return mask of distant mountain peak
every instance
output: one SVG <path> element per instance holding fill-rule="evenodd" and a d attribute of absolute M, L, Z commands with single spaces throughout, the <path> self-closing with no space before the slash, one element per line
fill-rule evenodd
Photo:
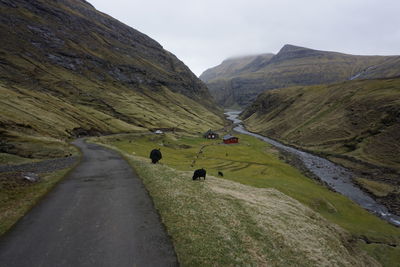
<path fill-rule="evenodd" d="M 78 2 L 80 2 L 92 8 L 95 8 L 92 4 L 85 0 L 78 0 Z"/>
<path fill-rule="evenodd" d="M 324 51 L 316 50 L 304 47 L 297 46 L 288 44 L 285 44 L 281 49 L 272 59 L 271 62 L 275 62 L 275 63 L 292 59 L 299 58 L 305 58 L 313 56 L 324 55 L 322 54 L 330 53 Z"/>
<path fill-rule="evenodd" d="M 287 44 L 285 44 L 281 49 L 279 52 L 287 52 L 292 51 L 306 49 L 310 49 L 305 47 L 295 45 Z"/>
<path fill-rule="evenodd" d="M 311 49 L 303 47 L 293 45 L 289 44 L 285 44 L 281 49 L 278 54 L 281 53 L 292 52 L 300 50 L 311 50 Z"/>

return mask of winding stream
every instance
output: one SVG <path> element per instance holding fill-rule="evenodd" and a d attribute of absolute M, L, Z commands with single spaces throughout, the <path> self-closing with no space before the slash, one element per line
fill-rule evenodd
<path fill-rule="evenodd" d="M 228 119 L 232 121 L 237 126 L 233 129 L 237 132 L 255 137 L 273 145 L 278 148 L 293 154 L 299 158 L 309 170 L 323 181 L 327 183 L 331 188 L 352 200 L 367 210 L 375 214 L 393 224 L 400 227 L 400 217 L 390 213 L 385 206 L 378 203 L 368 195 L 352 183 L 352 173 L 343 167 L 333 163 L 328 160 L 311 154 L 288 146 L 282 144 L 276 141 L 258 134 L 252 133 L 245 130 L 240 119 L 238 117 L 241 111 L 230 111 L 225 113 Z"/>

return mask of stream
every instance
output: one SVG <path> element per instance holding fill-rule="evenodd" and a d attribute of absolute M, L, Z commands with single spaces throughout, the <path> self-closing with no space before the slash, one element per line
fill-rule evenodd
<path fill-rule="evenodd" d="M 252 133 L 246 130 L 243 125 L 241 120 L 238 117 L 241 111 L 226 111 L 227 119 L 231 120 L 236 125 L 234 129 L 237 132 L 255 137 L 264 141 L 276 147 L 292 154 L 299 158 L 304 164 L 306 168 L 320 179 L 328 184 L 331 188 L 352 200 L 367 210 L 375 214 L 385 220 L 397 226 L 400 226 L 400 217 L 389 212 L 386 207 L 378 203 L 366 193 L 353 184 L 352 179 L 352 172 L 341 166 L 333 163 L 328 160 L 294 148 L 282 144 L 276 141 L 258 134 Z"/>

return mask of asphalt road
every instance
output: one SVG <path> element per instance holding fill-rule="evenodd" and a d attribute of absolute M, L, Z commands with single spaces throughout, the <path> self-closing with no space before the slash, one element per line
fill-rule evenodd
<path fill-rule="evenodd" d="M 98 145 L 87 144 L 82 140 L 78 140 L 74 143 L 80 147 L 84 155 L 82 161 L 71 174 L 52 191 L 9 232 L 0 239 L 0 266 L 14 267 L 65 266 L 124 266 L 178 266 L 177 259 L 172 244 L 163 227 L 151 200 L 141 181 L 126 162 L 115 152 Z"/>

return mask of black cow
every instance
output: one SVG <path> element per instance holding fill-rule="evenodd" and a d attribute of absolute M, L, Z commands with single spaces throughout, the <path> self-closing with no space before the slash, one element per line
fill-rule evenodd
<path fill-rule="evenodd" d="M 195 170 L 192 178 L 193 180 L 200 179 L 202 177 L 203 177 L 205 181 L 206 175 L 206 169 L 205 171 L 202 167 L 202 169 L 199 169 Z"/>
<path fill-rule="evenodd" d="M 150 159 L 151 159 L 153 164 L 155 164 L 160 160 L 162 159 L 162 155 L 160 149 L 153 149 L 150 154 Z"/>
<path fill-rule="evenodd" d="M 218 176 L 223 177 L 224 176 L 222 172 L 220 171 L 218 171 Z"/>

